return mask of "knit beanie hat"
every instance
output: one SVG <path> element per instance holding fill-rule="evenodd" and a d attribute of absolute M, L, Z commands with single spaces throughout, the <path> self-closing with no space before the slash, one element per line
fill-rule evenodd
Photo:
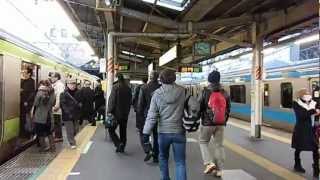
<path fill-rule="evenodd" d="M 220 73 L 219 72 L 214 70 L 214 71 L 211 72 L 208 76 L 208 82 L 215 84 L 220 82 Z"/>
<path fill-rule="evenodd" d="M 176 78 L 176 76 L 175 71 L 167 69 L 166 69 L 162 71 L 160 75 L 160 81 L 164 84 L 171 84 L 175 82 Z"/>

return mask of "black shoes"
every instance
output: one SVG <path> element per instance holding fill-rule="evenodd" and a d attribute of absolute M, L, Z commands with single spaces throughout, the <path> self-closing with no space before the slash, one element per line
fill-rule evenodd
<path fill-rule="evenodd" d="M 146 152 L 146 155 L 144 159 L 144 163 L 145 162 L 149 161 L 152 157 L 153 156 L 152 152 L 148 152 L 147 154 Z"/>
<path fill-rule="evenodd" d="M 159 163 L 159 161 L 158 157 L 155 157 L 154 155 L 153 159 L 153 163 Z"/>
<path fill-rule="evenodd" d="M 294 168 L 295 171 L 301 173 L 305 173 L 306 172 L 304 168 L 302 167 L 301 163 L 295 163 Z"/>
<path fill-rule="evenodd" d="M 125 151 L 125 145 L 122 143 L 120 143 L 116 148 L 116 153 L 124 153 Z"/>
<path fill-rule="evenodd" d="M 316 178 L 320 177 L 319 176 L 319 165 L 317 165 L 313 164 L 313 176 Z"/>

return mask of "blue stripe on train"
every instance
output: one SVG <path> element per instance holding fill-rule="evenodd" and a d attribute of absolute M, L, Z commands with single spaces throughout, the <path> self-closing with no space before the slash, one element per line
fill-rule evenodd
<path fill-rule="evenodd" d="M 291 111 L 287 111 L 275 108 L 265 107 L 264 106 L 263 113 L 263 119 L 267 119 L 269 120 L 282 122 L 291 124 L 295 124 L 295 117 L 293 112 Z M 251 111 L 250 106 L 250 105 L 245 104 L 231 103 L 231 113 L 235 113 L 250 118 Z"/>

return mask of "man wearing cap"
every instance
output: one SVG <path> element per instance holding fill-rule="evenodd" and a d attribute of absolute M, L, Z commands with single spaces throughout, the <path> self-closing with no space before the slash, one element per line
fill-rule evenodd
<path fill-rule="evenodd" d="M 108 102 L 108 108 L 107 112 L 108 114 L 112 114 L 116 119 L 118 123 L 119 126 L 120 138 L 116 132 L 117 127 L 116 127 L 109 129 L 109 134 L 116 148 L 116 152 L 118 153 L 122 153 L 126 150 L 125 149 L 127 138 L 127 125 L 129 112 L 130 112 L 132 96 L 131 89 L 126 82 L 123 75 L 117 72 L 116 77 L 117 79 L 112 88 L 110 96 Z"/>
<path fill-rule="evenodd" d="M 199 98 L 201 119 L 200 134 L 199 138 L 200 148 L 203 160 L 205 167 L 204 173 L 207 174 L 214 173 L 218 177 L 222 177 L 222 171 L 224 164 L 225 157 L 225 153 L 223 145 L 224 131 L 225 125 L 216 125 L 213 120 L 212 115 L 212 110 L 208 107 L 208 103 L 212 92 L 221 92 L 223 97 L 225 98 L 226 107 L 225 112 L 226 112 L 225 117 L 226 121 L 228 119 L 230 110 L 230 99 L 227 93 L 223 89 L 220 84 L 220 73 L 217 71 L 213 71 L 209 74 L 208 78 L 209 86 L 205 87 L 202 93 Z M 213 137 L 215 150 L 214 152 L 214 156 L 212 159 L 208 146 L 212 136 Z"/>
<path fill-rule="evenodd" d="M 75 149 L 76 147 L 75 134 L 77 123 L 79 119 L 80 110 L 81 106 L 79 95 L 77 88 L 76 80 L 74 79 L 71 79 L 67 80 L 67 86 L 66 90 L 62 93 L 60 97 L 60 101 L 62 112 L 62 118 L 64 122 L 66 128 L 67 136 L 68 141 L 71 147 L 71 149 Z"/>
<path fill-rule="evenodd" d="M 141 87 L 139 95 L 137 108 L 137 112 L 142 118 L 141 117 L 137 123 L 137 128 L 139 129 L 139 133 L 140 141 L 143 148 L 143 127 L 145 123 L 145 118 L 146 120 L 148 112 L 150 105 L 151 99 L 154 92 L 156 90 L 161 86 L 158 81 L 159 76 L 157 72 L 154 71 L 150 73 L 149 78 L 149 83 L 146 84 Z M 153 136 L 153 145 L 152 152 L 146 149 L 144 149 L 147 156 L 145 157 L 145 161 L 148 161 L 152 156 L 153 158 L 153 162 L 158 163 L 159 146 L 158 145 L 158 136 L 157 127 L 156 124 L 152 132 Z"/>
<path fill-rule="evenodd" d="M 150 146 L 149 137 L 154 127 L 158 124 L 158 132 L 159 154 L 160 180 L 170 180 L 169 171 L 169 158 L 170 146 L 172 146 L 174 155 L 175 165 L 175 170 L 176 180 L 187 180 L 186 169 L 186 138 L 185 131 L 183 127 L 183 114 L 185 99 L 185 89 L 179 85 L 175 84 L 176 76 L 174 71 L 170 70 L 163 70 L 160 75 L 160 80 L 162 83 L 161 87 L 154 91 L 151 101 L 143 131 L 144 137 L 144 144 Z"/>

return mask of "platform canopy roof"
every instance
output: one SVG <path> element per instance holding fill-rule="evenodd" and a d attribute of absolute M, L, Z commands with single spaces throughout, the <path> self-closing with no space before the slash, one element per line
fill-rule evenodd
<path fill-rule="evenodd" d="M 104 56 L 105 33 L 112 31 L 116 32 L 155 33 L 190 33 L 189 37 L 180 39 L 174 38 L 123 37 L 117 38 L 119 52 L 124 51 L 135 52 L 148 61 L 156 60 L 171 47 L 179 41 L 183 49 L 183 57 L 180 63 L 196 63 L 206 59 L 203 57 L 192 57 L 192 47 L 194 42 L 199 41 L 208 41 L 212 43 L 212 53 L 211 57 L 233 50 L 240 47 L 252 47 L 251 40 L 251 29 L 253 21 L 257 23 L 259 30 L 259 36 L 263 36 L 266 41 L 274 42 L 281 37 L 298 32 L 303 33 L 309 33 L 318 29 L 319 25 L 318 14 L 319 16 L 318 2 L 314 0 L 112 0 L 59 0 L 61 4 L 68 13 L 83 35 L 94 48 L 96 52 L 100 57 Z"/>

